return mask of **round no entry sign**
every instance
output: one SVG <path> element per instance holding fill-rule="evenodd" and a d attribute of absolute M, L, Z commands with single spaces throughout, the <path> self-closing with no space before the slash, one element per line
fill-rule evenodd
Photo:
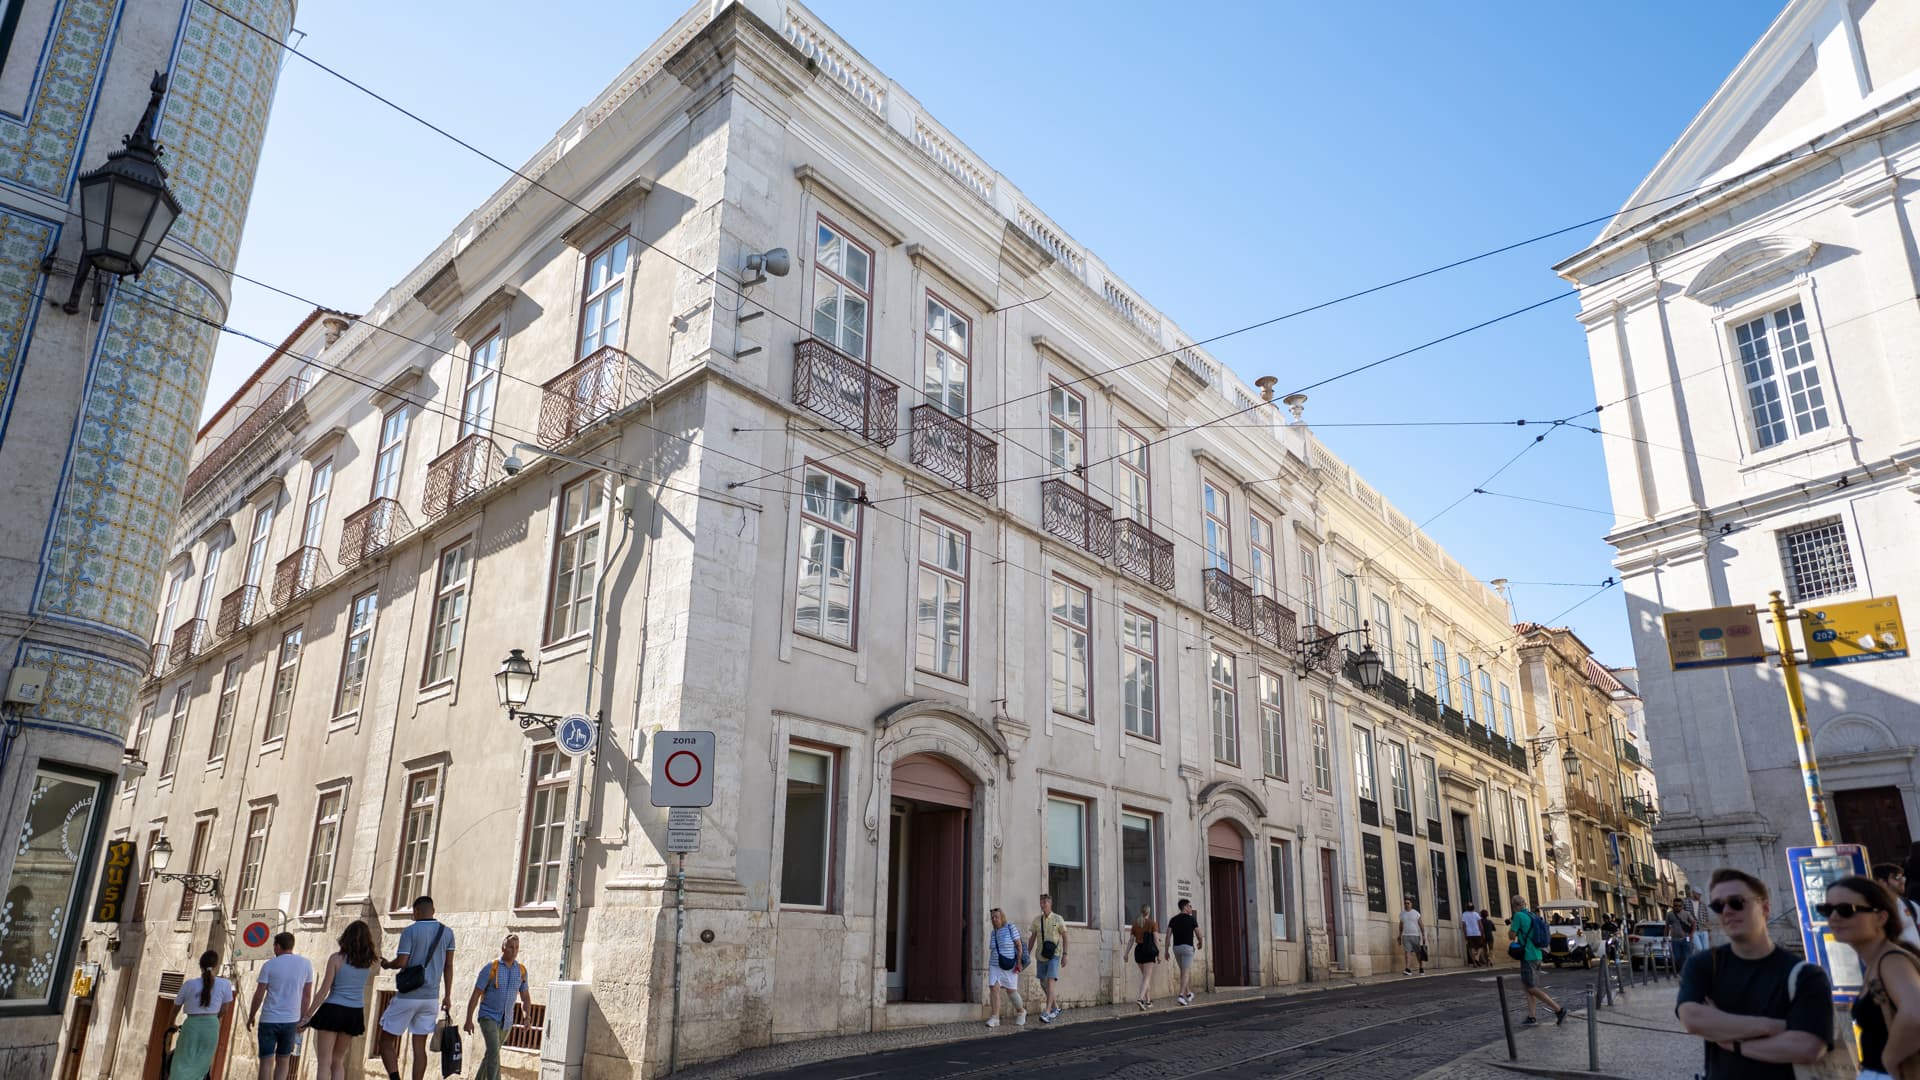
<path fill-rule="evenodd" d="M 709 731 L 661 731 L 654 734 L 651 747 L 652 761 L 651 804 L 657 807 L 702 807 L 711 805 L 713 800 L 713 766 L 714 734 Z"/>

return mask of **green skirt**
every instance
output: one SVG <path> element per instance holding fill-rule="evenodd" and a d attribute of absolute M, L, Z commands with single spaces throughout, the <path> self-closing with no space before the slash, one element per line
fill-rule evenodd
<path fill-rule="evenodd" d="M 217 1049 L 220 1030 L 220 1017 L 214 1014 L 188 1016 L 182 1027 L 175 1046 L 168 1080 L 204 1080 L 209 1074 Z"/>

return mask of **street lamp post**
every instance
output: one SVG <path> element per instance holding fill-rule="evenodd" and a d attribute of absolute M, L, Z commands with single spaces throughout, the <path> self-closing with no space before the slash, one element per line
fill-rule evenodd
<path fill-rule="evenodd" d="M 1363 622 L 1361 628 L 1331 633 L 1312 639 L 1300 639 L 1298 643 L 1299 659 L 1303 666 L 1309 669 L 1325 665 L 1335 645 L 1347 635 L 1370 635 L 1370 624 Z M 1363 642 L 1363 649 L 1355 659 L 1356 674 L 1363 690 L 1370 692 L 1376 691 L 1381 687 L 1384 677 L 1384 662 L 1367 637 Z"/>

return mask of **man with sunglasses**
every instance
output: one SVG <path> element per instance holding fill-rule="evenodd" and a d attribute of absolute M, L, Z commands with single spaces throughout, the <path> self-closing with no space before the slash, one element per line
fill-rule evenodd
<path fill-rule="evenodd" d="M 1898 940 L 1916 949 L 1920 949 L 1920 905 L 1906 898 L 1907 878 L 1903 868 L 1893 863 L 1880 863 L 1872 867 L 1873 879 L 1889 889 L 1892 893 L 1901 909 L 1904 923 L 1898 936 Z"/>
<path fill-rule="evenodd" d="M 1706 1080 L 1794 1080 L 1794 1064 L 1811 1064 L 1821 1059 L 1833 1045 L 1834 1019 L 1831 982 L 1825 970 L 1775 946 L 1766 930 L 1771 908 L 1766 885 L 1755 876 L 1733 868 L 1721 868 L 1711 875 L 1709 906 L 1730 943 L 1693 955 L 1682 971 L 1676 1014 L 1687 1031 L 1706 1040 Z"/>

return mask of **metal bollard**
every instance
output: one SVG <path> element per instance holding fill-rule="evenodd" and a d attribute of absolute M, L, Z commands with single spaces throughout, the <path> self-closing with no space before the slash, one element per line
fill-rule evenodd
<path fill-rule="evenodd" d="M 1508 1006 L 1505 984 L 1505 976 L 1496 976 L 1496 987 L 1498 995 L 1503 1023 L 1504 1032 L 1510 1061 L 1517 1061 L 1517 1050 L 1514 1037 L 1511 1013 Z"/>
<path fill-rule="evenodd" d="M 1597 1037 L 1597 1028 L 1596 1005 L 1589 990 L 1589 997 L 1587 1010 L 1588 1032 L 1588 1053 L 1589 1059 L 1588 1072 L 1599 1072 Z"/>

